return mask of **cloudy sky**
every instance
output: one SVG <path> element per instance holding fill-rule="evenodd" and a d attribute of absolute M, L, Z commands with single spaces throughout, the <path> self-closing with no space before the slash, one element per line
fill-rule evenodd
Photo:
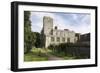
<path fill-rule="evenodd" d="M 46 16 L 51 16 L 49 17 L 53 18 L 54 27 L 55 25 L 56 27 L 57 25 L 58 29 L 63 29 L 61 30 L 66 29 L 68 29 L 76 32 L 77 33 L 81 33 L 82 34 L 90 32 L 90 14 L 85 14 L 87 13 L 83 14 L 85 13 L 64 13 L 56 12 L 58 13 L 48 12 L 31 12 L 31 14 L 30 18 L 32 26 L 31 25 L 32 31 L 37 32 L 41 32 L 43 25 L 43 17 Z"/>

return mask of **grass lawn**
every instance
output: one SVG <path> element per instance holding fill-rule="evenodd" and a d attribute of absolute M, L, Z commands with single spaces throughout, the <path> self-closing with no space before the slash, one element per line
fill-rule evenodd
<path fill-rule="evenodd" d="M 24 54 L 24 60 L 25 62 L 38 61 L 48 61 L 49 59 L 49 57 L 45 54 L 50 54 L 56 56 L 60 58 L 62 58 L 66 60 L 76 59 L 75 58 L 75 57 L 68 55 L 70 56 L 67 55 L 66 57 L 65 54 L 63 52 L 59 53 L 53 52 L 52 50 L 41 48 L 34 48 L 31 50 L 32 51 L 26 54 Z"/>
<path fill-rule="evenodd" d="M 44 49 L 38 48 L 33 48 L 30 53 L 24 54 L 24 61 L 28 62 L 33 61 L 47 61 L 48 59 L 49 58 L 45 55 L 46 51 Z"/>

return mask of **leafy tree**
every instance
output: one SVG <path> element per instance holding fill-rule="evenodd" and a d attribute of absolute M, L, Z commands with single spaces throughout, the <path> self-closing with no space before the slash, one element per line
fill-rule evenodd
<path fill-rule="evenodd" d="M 41 34 L 37 32 L 35 32 L 32 34 L 36 37 L 34 37 L 35 42 L 34 43 L 35 47 L 39 48 L 40 46 L 41 48 Z"/>
<path fill-rule="evenodd" d="M 28 53 L 32 48 L 32 42 L 31 29 L 31 22 L 29 18 L 30 18 L 30 12 L 28 11 L 24 11 L 24 53 Z"/>
<path fill-rule="evenodd" d="M 31 35 L 32 37 L 32 47 L 35 47 L 36 39 L 36 35 L 33 31 L 31 34 L 33 35 Z"/>

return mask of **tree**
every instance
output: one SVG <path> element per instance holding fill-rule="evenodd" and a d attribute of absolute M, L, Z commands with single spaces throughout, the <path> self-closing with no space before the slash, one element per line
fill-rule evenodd
<path fill-rule="evenodd" d="M 33 32 L 32 35 L 33 33 L 33 45 L 37 48 L 41 47 L 41 34 L 37 32 Z"/>
<path fill-rule="evenodd" d="M 30 12 L 28 11 L 24 11 L 24 53 L 28 53 L 32 48 L 32 42 L 31 29 L 31 25 L 30 16 Z"/>
<path fill-rule="evenodd" d="M 35 32 L 32 32 L 32 47 L 35 47 L 36 40 L 36 36 Z"/>

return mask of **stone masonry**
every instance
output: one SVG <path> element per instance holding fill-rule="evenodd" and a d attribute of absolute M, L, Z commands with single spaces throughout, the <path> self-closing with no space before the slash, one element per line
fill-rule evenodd
<path fill-rule="evenodd" d="M 79 36 L 76 36 L 76 33 L 73 31 L 71 31 L 68 29 L 61 30 L 57 28 L 57 27 L 56 25 L 54 29 L 53 26 L 53 19 L 52 18 L 48 16 L 44 16 L 43 19 L 43 28 L 41 32 L 42 36 L 42 39 L 43 45 L 46 49 L 50 44 L 54 44 L 65 43 L 74 43 L 78 41 L 79 40 Z"/>

